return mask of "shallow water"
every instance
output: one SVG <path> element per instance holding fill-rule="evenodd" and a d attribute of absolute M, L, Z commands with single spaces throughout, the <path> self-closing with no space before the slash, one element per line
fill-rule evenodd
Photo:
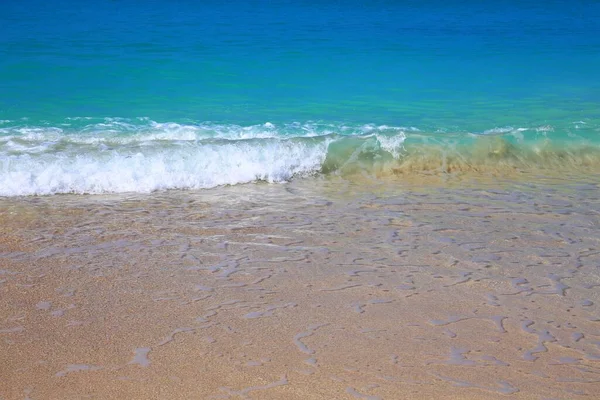
<path fill-rule="evenodd" d="M 111 398 L 271 398 L 275 399 L 376 398 L 591 398 L 600 396 L 599 344 L 600 176 L 588 175 L 567 180 L 538 177 L 534 182 L 505 180 L 442 182 L 414 185 L 395 178 L 353 181 L 334 177 L 296 181 L 285 184 L 256 184 L 197 191 L 176 191 L 148 194 L 6 198 L 0 200 L 0 317 L 1 398 Z"/>

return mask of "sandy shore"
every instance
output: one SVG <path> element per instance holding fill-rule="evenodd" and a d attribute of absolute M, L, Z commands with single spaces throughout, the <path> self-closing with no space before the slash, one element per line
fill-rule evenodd
<path fill-rule="evenodd" d="M 401 186 L 387 182 L 373 185 L 307 180 L 281 185 L 252 185 L 203 191 L 111 196 L 62 196 L 0 200 L 0 399 L 429 399 L 543 399 L 588 399 L 600 397 L 600 185 L 591 178 L 586 182 L 513 183 L 455 188 L 436 186 L 424 188 Z"/>

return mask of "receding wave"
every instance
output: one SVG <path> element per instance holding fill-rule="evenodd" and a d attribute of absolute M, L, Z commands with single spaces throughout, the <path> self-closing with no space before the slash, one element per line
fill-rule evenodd
<path fill-rule="evenodd" d="M 59 124 L 38 124 L 31 126 L 25 121 L 0 121 L 0 196 L 40 195 L 64 193 L 99 193 L 144 192 L 172 189 L 200 189 L 259 181 L 278 182 L 321 174 L 387 176 L 481 174 L 507 175 L 541 171 L 556 173 L 575 171 L 600 171 L 600 150 L 597 127 L 586 126 L 582 120 L 562 128 L 548 126 L 490 128 L 479 133 L 370 124 L 362 125 L 315 123 L 265 124 L 246 126 L 206 123 L 160 123 L 147 119 L 108 119 L 74 118 Z"/>

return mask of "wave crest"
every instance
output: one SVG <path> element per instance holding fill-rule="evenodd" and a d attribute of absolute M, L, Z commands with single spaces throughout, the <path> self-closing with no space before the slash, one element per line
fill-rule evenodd
<path fill-rule="evenodd" d="M 170 189 L 199 189 L 258 181 L 277 182 L 318 174 L 387 176 L 481 174 L 507 175 L 541 171 L 600 171 L 600 148 L 592 139 L 597 132 L 575 138 L 568 132 L 561 137 L 555 128 L 498 128 L 479 133 L 426 131 L 411 127 L 394 127 L 373 124 L 359 125 L 315 123 L 265 124 L 246 126 L 205 123 L 196 124 L 160 123 L 145 119 L 130 120 L 116 119 L 72 119 L 56 126 L 31 126 L 3 121 L 0 131 L 0 196 L 37 195 L 64 193 L 146 192 Z"/>

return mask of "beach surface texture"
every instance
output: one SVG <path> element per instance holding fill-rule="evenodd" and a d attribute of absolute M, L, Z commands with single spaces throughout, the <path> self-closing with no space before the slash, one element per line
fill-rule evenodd
<path fill-rule="evenodd" d="M 506 1 L 496 5 L 473 1 L 257 1 L 93 2 L 24 0 L 4 2 L 0 15 L 0 400 L 81 399 L 371 399 L 600 399 L 600 2 L 590 1 Z"/>

